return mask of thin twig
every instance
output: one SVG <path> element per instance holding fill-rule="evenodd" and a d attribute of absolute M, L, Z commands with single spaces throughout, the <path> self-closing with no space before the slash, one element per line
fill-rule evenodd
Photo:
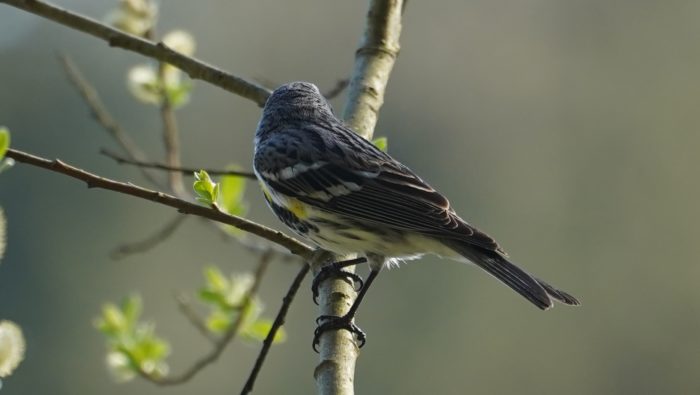
<path fill-rule="evenodd" d="M 180 311 L 200 333 L 204 337 L 210 341 L 213 345 L 217 344 L 218 340 L 206 326 L 203 320 L 191 306 L 187 296 L 183 294 L 180 294 L 175 297 Z"/>
<path fill-rule="evenodd" d="M 164 226 L 155 233 L 144 239 L 135 242 L 127 243 L 117 246 L 114 250 L 110 252 L 110 257 L 115 260 L 119 260 L 134 254 L 146 252 L 152 249 L 167 240 L 179 227 L 188 216 L 178 214 Z"/>
<path fill-rule="evenodd" d="M 134 52 L 174 65 L 188 74 L 190 78 L 202 80 L 252 101 L 262 107 L 269 96 L 270 91 L 252 82 L 230 74 L 193 57 L 184 55 L 167 47 L 162 43 L 157 43 L 120 31 L 88 17 L 67 10 L 52 4 L 37 0 L 0 0 L 0 2 L 53 21 L 66 26 L 86 33 L 104 40 L 111 46 Z"/>
<path fill-rule="evenodd" d="M 230 225 L 273 242 L 287 249 L 293 254 L 306 259 L 311 257 L 314 250 L 301 242 L 278 231 L 238 216 L 228 214 L 211 207 L 201 206 L 167 194 L 137 186 L 133 184 L 120 182 L 96 175 L 70 165 L 58 160 L 50 160 L 43 158 L 14 149 L 8 149 L 6 156 L 19 162 L 42 168 L 74 178 L 85 182 L 89 188 L 99 188 L 137 197 L 177 209 L 180 213 L 193 215 L 210 219 L 214 221 Z"/>
<path fill-rule="evenodd" d="M 165 386 L 177 385 L 187 382 L 203 369 L 207 366 L 215 362 L 221 355 L 228 344 L 232 341 L 242 328 L 245 320 L 245 312 L 249 307 L 261 283 L 262 278 L 271 260 L 272 254 L 266 253 L 261 256 L 254 276 L 254 280 L 253 284 L 246 294 L 240 308 L 240 311 L 236 319 L 231 325 L 223 336 L 216 343 L 212 350 L 207 354 L 198 360 L 188 369 L 176 376 L 164 377 L 151 376 L 146 372 L 141 371 L 139 372 L 142 377 L 158 385 Z"/>
<path fill-rule="evenodd" d="M 146 157 L 134 142 L 129 135 L 119 124 L 109 112 L 101 100 L 97 91 L 83 75 L 77 66 L 70 57 L 64 54 L 60 54 L 58 58 L 69 80 L 79 93 L 85 103 L 89 108 L 94 118 L 102 128 L 106 130 L 110 135 L 118 144 L 130 159 L 136 161 L 144 161 Z M 145 178 L 155 186 L 160 187 L 162 186 L 151 173 L 142 168 L 140 170 Z"/>
<path fill-rule="evenodd" d="M 283 300 L 283 302 L 272 326 L 265 340 L 251 372 L 241 392 L 242 395 L 248 394 L 253 390 L 254 384 L 261 368 L 270 349 L 276 334 L 279 329 L 284 323 L 289 308 L 302 282 L 310 270 L 310 266 L 305 264 L 300 269 Z"/>
<path fill-rule="evenodd" d="M 331 100 L 335 98 L 343 92 L 348 85 L 349 83 L 349 79 L 345 78 L 347 79 L 342 79 L 338 80 L 335 86 L 331 89 L 322 95 L 328 100 Z"/>
<path fill-rule="evenodd" d="M 328 100 L 331 100 L 335 98 L 344 91 L 347 87 L 350 79 L 346 78 L 336 80 L 336 85 L 334 86 L 325 93 L 321 94 Z M 254 77 L 255 81 L 267 88 L 273 90 L 282 84 L 264 77 Z"/>
<path fill-rule="evenodd" d="M 180 172 L 191 176 L 197 171 L 204 170 L 211 175 L 228 176 L 237 176 L 252 179 L 256 179 L 255 174 L 251 172 L 227 170 L 215 169 L 189 168 L 185 167 L 172 167 L 161 163 L 155 162 L 140 161 L 123 157 L 106 149 L 102 149 L 100 153 L 114 160 L 120 164 L 126 164 L 144 168 L 149 168 L 175 172 Z"/>

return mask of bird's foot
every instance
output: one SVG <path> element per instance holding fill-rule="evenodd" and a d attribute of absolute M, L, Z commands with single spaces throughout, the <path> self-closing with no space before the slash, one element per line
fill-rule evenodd
<path fill-rule="evenodd" d="M 366 262 L 366 258 L 357 258 L 345 261 L 335 262 L 323 266 L 313 280 L 312 285 L 313 301 L 318 305 L 317 299 L 319 294 L 319 288 L 322 282 L 330 278 L 341 278 L 346 280 L 354 287 L 356 292 L 359 292 L 362 288 L 364 284 L 363 280 L 359 275 L 342 270 L 343 268 Z"/>
<path fill-rule="evenodd" d="M 314 332 L 314 337 L 312 346 L 315 352 L 319 352 L 317 348 L 320 342 L 320 338 L 323 333 L 330 330 L 336 330 L 345 329 L 355 336 L 357 342 L 359 342 L 359 348 L 363 347 L 366 341 L 366 335 L 358 326 L 353 323 L 353 317 L 349 314 L 339 317 L 337 316 L 322 315 L 316 319 L 317 327 Z M 322 324 L 321 321 L 325 321 Z"/>

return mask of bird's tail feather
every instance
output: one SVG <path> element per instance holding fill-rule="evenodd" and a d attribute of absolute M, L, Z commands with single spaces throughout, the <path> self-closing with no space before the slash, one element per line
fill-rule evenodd
<path fill-rule="evenodd" d="M 463 241 L 456 240 L 452 241 L 442 240 L 446 245 L 504 283 L 524 297 L 540 309 L 545 310 L 553 306 L 552 298 L 568 305 L 579 305 L 580 303 L 576 298 L 565 292 L 557 289 L 547 283 L 532 276 L 524 271 L 497 252 L 488 250 Z"/>
<path fill-rule="evenodd" d="M 561 290 L 555 288 L 549 284 L 544 281 L 537 278 L 533 277 L 545 290 L 549 296 L 557 300 L 562 303 L 567 305 L 578 306 L 581 304 L 575 297 Z"/>

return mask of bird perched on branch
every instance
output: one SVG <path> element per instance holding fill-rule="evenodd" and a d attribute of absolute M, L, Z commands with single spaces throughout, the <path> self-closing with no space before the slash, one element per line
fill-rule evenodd
<path fill-rule="evenodd" d="M 254 169 L 262 187 L 267 203 L 281 221 L 295 232 L 325 250 L 338 254 L 356 253 L 368 257 L 371 272 L 349 313 L 342 317 L 331 317 L 317 329 L 315 343 L 324 330 L 343 328 L 356 333 L 364 344 L 364 335 L 351 321 L 364 294 L 382 267 L 395 259 L 408 259 L 431 253 L 448 258 L 472 262 L 513 289 L 543 311 L 553 306 L 553 300 L 569 305 L 580 305 L 576 298 L 527 273 L 511 262 L 504 251 L 494 239 L 460 218 L 447 199 L 408 168 L 357 134 L 337 118 L 326 100 L 315 85 L 305 82 L 293 82 L 277 88 L 267 100 L 255 136 Z M 329 266 L 329 270 L 339 270 L 341 263 Z M 338 274 L 358 278 L 344 272 Z"/>

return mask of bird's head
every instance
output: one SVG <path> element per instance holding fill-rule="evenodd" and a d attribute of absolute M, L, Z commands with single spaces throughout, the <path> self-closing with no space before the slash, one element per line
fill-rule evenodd
<path fill-rule="evenodd" d="M 274 91 L 267 100 L 263 110 L 263 120 L 267 119 L 282 122 L 286 121 L 305 120 L 312 118 L 317 118 L 334 117 L 332 109 L 317 87 L 313 84 L 308 82 L 292 82 L 281 86 Z"/>

